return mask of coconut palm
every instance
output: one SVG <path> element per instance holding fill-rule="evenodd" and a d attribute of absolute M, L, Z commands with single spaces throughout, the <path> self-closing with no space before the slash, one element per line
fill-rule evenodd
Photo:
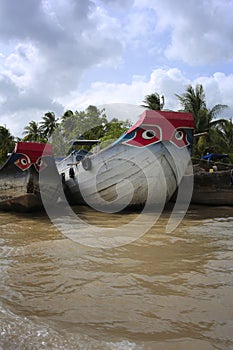
<path fill-rule="evenodd" d="M 154 110 L 162 110 L 164 106 L 164 97 L 163 95 L 161 96 L 157 93 L 156 92 L 145 96 L 144 101 L 143 99 L 143 104 L 140 106 L 147 109 Z"/>
<path fill-rule="evenodd" d="M 215 119 L 222 111 L 228 107 L 227 105 L 217 104 L 212 109 L 208 109 L 206 105 L 206 100 L 204 90 L 202 84 L 197 84 L 195 89 L 190 85 L 187 86 L 185 93 L 181 95 L 175 94 L 179 101 L 184 111 L 191 112 L 193 115 L 195 123 L 195 133 L 209 132 L 210 129 L 219 125 L 223 125 L 225 123 L 225 119 Z"/>
<path fill-rule="evenodd" d="M 221 152 L 229 154 L 229 155 L 233 163 L 233 125 L 232 118 L 231 118 L 227 120 L 226 120 L 224 124 L 220 127 L 217 128 L 217 132 L 219 133 L 220 137 L 219 147 Z"/>
<path fill-rule="evenodd" d="M 184 110 L 192 113 L 195 121 L 195 127 L 196 131 L 199 130 L 199 124 L 202 119 L 203 119 L 203 115 L 202 114 L 203 110 L 206 110 L 206 103 L 204 90 L 202 85 L 201 84 L 197 84 L 195 88 L 195 89 L 190 85 L 188 85 L 185 92 L 181 95 L 175 94 Z"/>
<path fill-rule="evenodd" d="M 201 84 L 197 84 L 195 88 L 190 85 L 188 85 L 184 94 L 180 95 L 175 94 L 179 101 L 184 111 L 192 113 L 194 118 L 195 126 L 195 133 L 200 134 L 204 132 L 207 134 L 200 137 L 195 138 L 193 154 L 200 155 L 204 152 L 204 150 L 213 145 L 217 146 L 221 142 L 218 130 L 220 128 L 226 123 L 226 119 L 216 119 L 221 112 L 228 107 L 227 105 L 217 104 L 212 109 L 207 108 L 205 95 L 203 87 Z"/>
<path fill-rule="evenodd" d="M 230 151 L 233 152 L 233 122 L 231 117 L 230 119 L 226 120 L 226 122 L 222 127 L 222 133 L 227 146 L 228 146 Z"/>
<path fill-rule="evenodd" d="M 41 129 L 43 131 L 44 135 L 47 139 L 51 136 L 56 128 L 57 128 L 58 124 L 58 120 L 55 116 L 54 112 L 47 112 L 42 119 L 43 119 L 41 123 L 40 121 Z"/>
<path fill-rule="evenodd" d="M 25 135 L 23 139 L 23 141 L 40 142 L 46 142 L 46 138 L 45 137 L 42 129 L 37 122 L 34 121 L 30 121 L 28 125 L 24 128 L 24 130 L 23 134 Z"/>

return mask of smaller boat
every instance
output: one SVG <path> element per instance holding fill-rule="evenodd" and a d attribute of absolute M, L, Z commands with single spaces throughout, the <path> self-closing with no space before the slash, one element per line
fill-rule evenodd
<path fill-rule="evenodd" d="M 199 164 L 193 166 L 194 172 L 194 184 L 192 198 L 191 202 L 195 204 L 199 204 L 221 206 L 223 205 L 228 206 L 233 206 L 233 164 L 227 162 L 228 154 L 218 154 L 212 153 L 202 157 Z"/>
<path fill-rule="evenodd" d="M 43 205 L 41 197 L 41 191 L 43 191 L 43 197 L 52 204 L 58 200 L 56 195 L 60 180 L 52 153 L 52 145 L 33 142 L 18 142 L 15 146 L 15 148 L 5 163 L 0 169 L 0 210 L 8 210 L 26 212 L 34 211 L 43 208 Z M 40 175 L 43 171 L 43 175 L 40 179 Z"/>

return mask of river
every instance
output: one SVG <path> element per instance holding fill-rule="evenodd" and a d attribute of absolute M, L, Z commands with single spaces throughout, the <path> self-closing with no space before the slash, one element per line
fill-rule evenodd
<path fill-rule="evenodd" d="M 109 249 L 104 249 L 86 246 L 73 241 L 62 234 L 51 222 L 45 213 L 21 214 L 0 212 L 0 350 L 96 350 L 200 350 L 233 349 L 233 207 L 209 207 L 191 206 L 179 226 L 172 233 L 166 233 L 165 227 L 170 214 L 169 209 L 165 210 L 151 229 L 142 236 L 128 244 Z M 100 227 L 118 226 L 127 219 L 133 219 L 136 213 L 107 214 L 95 212 L 87 207 L 78 207 L 74 209 L 79 212 L 83 219 Z"/>

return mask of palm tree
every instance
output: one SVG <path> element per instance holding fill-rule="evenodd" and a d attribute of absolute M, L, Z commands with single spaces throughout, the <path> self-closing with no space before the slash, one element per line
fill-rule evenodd
<path fill-rule="evenodd" d="M 217 104 L 212 109 L 207 108 L 205 95 L 203 87 L 201 84 L 197 84 L 195 88 L 190 85 L 188 85 L 184 94 L 180 95 L 175 94 L 179 101 L 184 111 L 192 113 L 194 118 L 195 126 L 195 133 L 198 134 L 206 133 L 206 135 L 198 137 L 194 139 L 194 148 L 193 152 L 199 155 L 203 153 L 206 148 L 211 147 L 214 143 L 216 147 L 220 141 L 220 137 L 217 129 L 221 127 L 226 123 L 226 119 L 216 119 L 221 112 L 228 107 L 227 105 Z"/>
<path fill-rule="evenodd" d="M 175 94 L 179 101 L 184 111 L 192 113 L 194 118 L 195 124 L 195 133 L 209 132 L 212 127 L 216 127 L 218 125 L 224 124 L 225 119 L 221 119 L 215 120 L 218 114 L 220 114 L 224 109 L 228 107 L 227 105 L 217 104 L 212 109 L 208 109 L 206 105 L 206 100 L 204 90 L 202 84 L 197 84 L 195 89 L 190 85 L 187 86 L 185 93 L 181 95 Z"/>
<path fill-rule="evenodd" d="M 12 136 L 7 128 L 3 126 L 0 126 L 0 164 L 5 162 L 7 158 L 7 154 L 11 152 L 12 152 L 13 149 L 15 144 L 14 139 L 14 137 Z"/>
<path fill-rule="evenodd" d="M 43 133 L 43 130 L 40 128 L 38 123 L 34 121 L 30 121 L 28 125 L 24 128 L 24 130 L 23 134 L 25 134 L 23 141 L 40 142 L 45 142 L 47 141 Z"/>
<path fill-rule="evenodd" d="M 195 89 L 190 85 L 188 85 L 185 92 L 181 95 L 175 94 L 184 110 L 193 114 L 195 121 L 198 121 L 200 116 L 199 117 L 200 111 L 206 110 L 206 106 L 205 95 L 203 87 L 201 84 L 197 84 L 195 88 Z"/>
<path fill-rule="evenodd" d="M 221 142 L 219 143 L 221 152 L 228 153 L 233 163 L 233 125 L 232 118 L 231 118 L 227 120 L 226 120 L 224 124 L 220 127 L 217 128 L 217 132 L 220 134 L 220 138 Z"/>
<path fill-rule="evenodd" d="M 155 93 L 150 94 L 145 96 L 144 100 L 143 101 L 144 104 L 141 105 L 141 107 L 143 107 L 147 109 L 154 110 L 162 110 L 164 106 L 164 97 L 162 94 L 161 98 L 159 94 L 155 92 Z"/>
<path fill-rule="evenodd" d="M 42 119 L 44 120 L 41 123 L 40 121 L 41 127 L 42 132 L 43 130 L 44 135 L 47 139 L 51 136 L 56 128 L 57 128 L 58 124 L 58 120 L 55 116 L 54 112 L 47 112 Z"/>

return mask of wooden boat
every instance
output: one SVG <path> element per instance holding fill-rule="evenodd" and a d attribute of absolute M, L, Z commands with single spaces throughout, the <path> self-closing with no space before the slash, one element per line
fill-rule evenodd
<path fill-rule="evenodd" d="M 210 154 L 207 156 L 202 157 L 199 164 L 194 165 L 194 184 L 192 198 L 191 202 L 195 204 L 199 204 L 221 206 L 223 205 L 228 206 L 233 206 L 233 164 L 225 163 L 218 161 L 228 157 L 226 155 Z"/>
<path fill-rule="evenodd" d="M 114 212 L 129 206 L 166 203 L 175 191 L 183 175 L 190 159 L 190 151 L 192 143 L 194 123 L 191 113 L 146 110 L 141 116 L 137 123 L 133 126 L 115 142 L 107 148 L 80 157 L 80 151 L 74 150 L 68 157 L 57 163 L 58 172 L 62 175 L 66 197 L 71 204 L 84 203 L 89 205 L 96 209 Z M 83 145 L 85 141 L 77 139 L 76 144 Z M 97 142 L 93 140 L 93 144 Z"/>
<path fill-rule="evenodd" d="M 44 198 L 53 203 L 57 200 L 56 194 L 56 190 L 59 183 L 60 179 L 52 153 L 52 145 L 39 143 L 27 142 L 18 142 L 16 145 L 14 150 L 5 163 L 0 169 L 0 209 L 5 210 L 22 211 L 27 212 L 41 209 L 43 205 L 41 198 L 41 190 L 44 194 Z M 39 174 L 43 172 L 43 176 L 40 181 Z"/>

